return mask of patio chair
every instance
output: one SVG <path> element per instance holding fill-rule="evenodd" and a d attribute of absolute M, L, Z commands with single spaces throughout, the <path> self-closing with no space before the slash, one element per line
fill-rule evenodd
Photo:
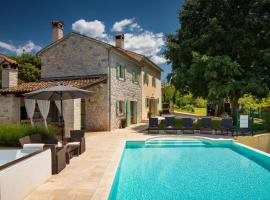
<path fill-rule="evenodd" d="M 148 131 L 149 134 L 149 131 L 154 130 L 155 130 L 159 131 L 158 124 L 158 118 L 149 118 L 149 122 Z"/>
<path fill-rule="evenodd" d="M 194 135 L 194 130 L 192 128 L 193 121 L 192 118 L 182 118 L 182 133 L 184 134 L 186 129 L 186 131 L 191 131 Z"/>
<path fill-rule="evenodd" d="M 233 125 L 232 118 L 223 118 L 221 122 L 221 123 L 220 127 L 215 130 L 215 131 L 217 135 L 219 130 L 220 132 L 220 134 L 223 135 L 224 133 L 225 132 L 226 132 L 228 136 L 229 133 L 230 131 L 233 136 L 233 132 L 234 130 Z"/>
<path fill-rule="evenodd" d="M 85 137 L 84 138 L 85 132 L 81 130 L 71 130 L 70 133 L 70 138 L 67 139 L 68 142 L 77 142 L 81 143 L 79 145 L 79 152 L 81 155 L 84 151 L 85 153 L 86 148 Z"/>
<path fill-rule="evenodd" d="M 201 130 L 200 128 L 200 133 L 203 134 L 210 134 L 208 133 L 212 134 L 212 129 L 213 131 L 212 124 L 212 119 L 209 117 L 205 117 L 201 119 L 202 125 Z"/>
<path fill-rule="evenodd" d="M 176 131 L 177 133 L 176 122 L 175 117 L 165 117 L 165 130 L 169 131 L 172 130 Z"/>

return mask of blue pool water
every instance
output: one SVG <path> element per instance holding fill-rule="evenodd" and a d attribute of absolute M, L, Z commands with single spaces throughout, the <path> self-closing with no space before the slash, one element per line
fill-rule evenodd
<path fill-rule="evenodd" d="M 143 142 L 127 142 L 111 191 L 109 198 L 111 200 L 149 200 L 147 199 L 159 200 L 190 199 L 206 200 L 223 199 L 229 200 L 248 199 L 270 199 L 270 157 L 237 144 L 233 142 L 215 142 L 193 141 L 154 141 L 146 144 Z"/>

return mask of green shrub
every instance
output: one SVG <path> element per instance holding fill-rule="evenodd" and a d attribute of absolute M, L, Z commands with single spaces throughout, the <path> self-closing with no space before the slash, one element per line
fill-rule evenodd
<path fill-rule="evenodd" d="M 195 107 L 202 108 L 206 108 L 207 106 L 207 101 L 204 99 L 199 97 L 195 99 L 194 102 Z"/>
<path fill-rule="evenodd" d="M 184 109 L 188 111 L 189 112 L 194 112 L 195 110 L 193 105 L 189 104 L 188 104 L 184 106 Z"/>
<path fill-rule="evenodd" d="M 53 129 L 50 125 L 49 127 L 48 130 L 43 126 L 32 126 L 28 124 L 7 124 L 5 125 L 0 125 L 0 146 L 18 146 L 20 138 L 28 135 L 37 134 L 41 134 L 43 138 L 54 138 Z"/>

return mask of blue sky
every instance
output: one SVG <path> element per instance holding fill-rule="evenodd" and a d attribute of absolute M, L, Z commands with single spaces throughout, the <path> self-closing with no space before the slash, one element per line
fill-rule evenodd
<path fill-rule="evenodd" d="M 165 64 L 165 60 L 161 54 L 164 47 L 166 34 L 175 32 L 179 26 L 177 17 L 179 9 L 182 5 L 182 0 L 116 0 L 118 1 L 92 0 L 41 1 L 27 0 L 23 1 L 19 0 L 11 0 L 5 2 L 5 9 L 1 9 L 0 16 L 1 21 L 0 38 L 0 52 L 12 55 L 20 54 L 24 51 L 30 53 L 34 53 L 51 42 L 51 22 L 54 18 L 63 20 L 65 24 L 64 29 L 65 34 L 73 31 L 112 43 L 114 42 L 113 34 L 120 33 L 126 33 L 125 42 L 125 48 L 144 54 L 157 63 L 164 69 L 165 73 L 163 77 L 170 71 L 170 66 Z"/>

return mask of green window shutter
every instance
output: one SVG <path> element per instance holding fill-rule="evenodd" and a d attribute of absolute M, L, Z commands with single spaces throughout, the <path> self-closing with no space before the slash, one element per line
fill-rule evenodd
<path fill-rule="evenodd" d="M 124 101 L 124 113 L 126 113 L 127 109 L 127 101 Z"/>
<path fill-rule="evenodd" d="M 117 64 L 116 69 L 116 74 L 118 80 L 120 76 L 120 66 L 121 65 Z"/>
<path fill-rule="evenodd" d="M 148 100 L 149 99 L 145 98 L 145 105 L 146 109 L 148 106 Z"/>
<path fill-rule="evenodd" d="M 127 117 L 127 126 L 130 126 L 131 124 L 131 108 L 130 101 L 127 101 L 127 113 L 126 111 L 127 115 L 126 114 Z"/>
<path fill-rule="evenodd" d="M 116 102 L 116 114 L 118 115 L 119 114 L 119 110 L 120 106 L 119 104 L 120 104 L 118 100 Z"/>
<path fill-rule="evenodd" d="M 127 70 L 125 65 L 124 70 L 124 75 L 123 73 L 124 77 L 124 80 L 126 80 L 126 72 Z"/>

